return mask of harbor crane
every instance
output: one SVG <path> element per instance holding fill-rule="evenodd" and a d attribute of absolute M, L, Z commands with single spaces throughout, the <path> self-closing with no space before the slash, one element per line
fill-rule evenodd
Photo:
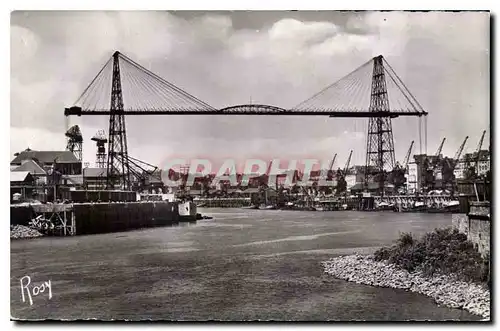
<path fill-rule="evenodd" d="M 412 150 L 414 143 L 414 141 L 411 141 L 411 143 L 406 155 L 403 161 L 403 163 L 402 168 L 405 169 L 407 168 L 409 161 L 409 160 Z"/>
<path fill-rule="evenodd" d="M 463 151 L 465 145 L 469 137 L 467 136 L 466 136 L 455 155 L 453 165 L 453 169 L 455 168 L 459 161 L 461 155 Z"/>
<path fill-rule="evenodd" d="M 120 52 L 115 51 L 77 100 L 71 106 L 64 109 L 64 115 L 88 116 L 92 115 L 109 116 L 107 175 L 107 189 L 130 190 L 130 172 L 127 155 L 128 149 L 125 116 L 136 115 L 144 116 L 149 115 L 223 115 L 326 116 L 330 117 L 369 118 L 367 137 L 366 168 L 373 171 L 365 171 L 365 183 L 371 176 L 377 179 L 379 192 L 383 195 L 386 170 L 393 168 L 395 163 L 392 119 L 402 116 L 422 117 L 428 115 L 394 70 L 382 55 L 375 56 L 348 74 L 292 108 L 286 109 L 275 105 L 249 104 L 238 104 L 219 109 L 213 107 L 147 69 Z M 419 134 L 421 139 L 421 131 L 419 126 Z"/>
<path fill-rule="evenodd" d="M 475 167 L 474 167 L 476 174 L 479 174 L 479 169 L 480 153 L 484 138 L 486 131 L 487 130 L 484 130 L 481 137 L 477 147 L 475 159 Z"/>
<path fill-rule="evenodd" d="M 437 151 L 435 155 L 436 157 L 440 157 L 439 156 L 441 153 L 444 143 L 446 139 L 446 137 L 444 137 L 440 145 L 439 146 Z"/>
<path fill-rule="evenodd" d="M 91 138 L 91 140 L 96 142 L 97 151 L 96 156 L 96 167 L 99 168 L 106 168 L 106 149 L 105 144 L 107 143 L 107 139 L 104 130 L 99 130 L 96 135 Z"/>
<path fill-rule="evenodd" d="M 396 190 L 400 190 L 400 187 L 404 186 L 406 181 L 405 173 L 407 172 L 407 167 L 411 153 L 414 143 L 412 140 L 409 148 L 401 165 L 398 161 L 395 166 L 389 175 L 390 181 L 394 186 Z"/>
<path fill-rule="evenodd" d="M 441 154 L 444 143 L 446 139 L 446 137 L 444 137 L 439 146 L 437 150 L 433 160 L 432 169 L 431 169 L 433 172 L 437 170 L 436 169 L 439 163 L 440 154 Z"/>
<path fill-rule="evenodd" d="M 346 175 L 349 168 L 350 163 L 353 152 L 353 150 L 351 150 L 345 166 L 344 169 L 344 176 Z"/>
<path fill-rule="evenodd" d="M 64 134 L 67 138 L 67 145 L 66 149 L 72 152 L 79 161 L 82 161 L 82 148 L 83 138 L 80 129 L 78 125 L 74 125 Z"/>
<path fill-rule="evenodd" d="M 332 171 L 333 167 L 334 164 L 337 156 L 337 153 L 335 153 L 329 166 L 329 169 L 328 169 L 330 173 Z"/>
<path fill-rule="evenodd" d="M 468 139 L 467 135 L 457 151 L 453 159 L 446 157 L 442 166 L 442 183 L 443 187 L 447 187 L 447 186 L 451 185 L 452 193 L 454 190 L 456 185 L 454 171 L 458 163 L 459 163 L 460 157 L 464 149 L 464 147 Z"/>
<path fill-rule="evenodd" d="M 140 191 L 146 188 L 148 184 L 151 180 L 157 180 L 161 182 L 161 173 L 158 167 L 148 163 L 127 155 L 127 160 L 129 165 L 130 173 L 135 179 L 136 185 L 133 186 Z"/>
<path fill-rule="evenodd" d="M 268 186 L 268 181 L 270 174 L 272 164 L 272 160 L 271 160 L 265 173 L 259 176 L 259 187 L 263 188 L 267 188 Z M 276 176 L 276 181 L 275 185 L 277 190 L 278 183 L 278 179 Z"/>
<path fill-rule="evenodd" d="M 336 189 L 338 193 L 344 192 L 344 196 L 346 196 L 347 192 L 347 183 L 345 179 L 346 176 L 348 171 L 353 152 L 353 150 L 351 150 L 345 165 L 343 169 L 339 168 L 336 175 L 337 179 L 337 184 Z"/>

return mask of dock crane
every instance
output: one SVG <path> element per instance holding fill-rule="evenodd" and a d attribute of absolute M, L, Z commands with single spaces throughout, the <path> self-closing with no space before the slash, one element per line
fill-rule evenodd
<path fill-rule="evenodd" d="M 407 171 L 407 167 L 411 153 L 414 143 L 414 141 L 412 141 L 403 161 L 403 164 L 399 164 L 399 160 L 389 175 L 389 182 L 393 184 L 396 191 L 400 191 L 399 190 L 403 185 L 404 187 L 406 182 L 406 178 L 405 174 Z"/>
<path fill-rule="evenodd" d="M 331 172 L 337 156 L 337 153 L 335 153 L 329 166 L 329 172 Z"/>
<path fill-rule="evenodd" d="M 445 141 L 446 139 L 446 137 L 444 137 L 440 145 L 439 146 L 437 151 L 435 155 L 437 158 L 440 155 Z"/>
<path fill-rule="evenodd" d="M 347 183 L 345 179 L 346 176 L 348 171 L 353 152 L 353 150 L 351 150 L 348 158 L 344 167 L 344 169 L 339 169 L 337 172 L 337 185 L 336 190 L 339 191 L 343 191 L 344 193 L 344 197 L 348 196 L 347 195 Z"/>
<path fill-rule="evenodd" d="M 455 155 L 453 165 L 453 170 L 455 168 L 459 161 L 461 155 L 463 151 L 465 145 L 469 137 L 467 136 L 466 136 Z"/>
<path fill-rule="evenodd" d="M 333 178 L 334 174 L 333 168 L 337 155 L 337 153 L 335 153 L 329 165 L 329 167 L 327 173 L 327 178 Z"/>
<path fill-rule="evenodd" d="M 270 175 L 271 177 L 271 169 L 273 161 L 274 160 L 270 160 L 268 167 L 265 174 L 259 176 L 259 187 L 264 188 L 268 188 L 269 180 Z M 278 191 L 278 176 L 276 176 L 275 181 L 275 190 Z"/>
<path fill-rule="evenodd" d="M 454 171 L 458 163 L 459 163 L 460 157 L 464 149 L 464 147 L 468 139 L 467 135 L 457 151 L 453 159 L 446 157 L 444 160 L 442 171 L 443 179 L 443 186 L 445 187 L 451 184 L 452 195 L 456 185 Z"/>
<path fill-rule="evenodd" d="M 349 168 L 350 163 L 353 152 L 353 150 L 351 150 L 348 158 L 344 168 L 344 176 L 346 175 Z"/>
<path fill-rule="evenodd" d="M 409 160 L 412 150 L 414 143 L 414 141 L 411 141 L 411 143 L 406 155 L 403 161 L 403 163 L 402 168 L 405 169 L 407 168 L 409 161 Z M 442 144 L 441 147 L 442 149 Z M 444 143 L 444 140 L 443 141 Z"/>
<path fill-rule="evenodd" d="M 446 137 L 444 137 L 439 146 L 434 157 L 433 163 L 432 165 L 432 169 L 430 169 L 434 172 L 436 169 L 439 163 L 439 157 L 442 151 L 443 146 L 446 139 Z"/>
<path fill-rule="evenodd" d="M 475 158 L 475 167 L 474 167 L 476 174 L 479 174 L 479 167 L 480 153 L 484 138 L 486 131 L 487 130 L 484 130 L 481 137 L 477 147 Z"/>
<path fill-rule="evenodd" d="M 67 138 L 67 145 L 66 149 L 72 152 L 79 161 L 82 161 L 82 147 L 83 139 L 82 134 L 78 125 L 74 125 L 64 134 Z"/>
<path fill-rule="evenodd" d="M 132 181 L 135 190 L 141 191 L 146 188 L 146 187 L 151 180 L 156 180 L 161 182 L 161 172 L 158 167 L 128 155 L 126 156 L 128 161 L 130 174 L 136 179 Z"/>
<path fill-rule="evenodd" d="M 268 179 L 270 175 L 270 172 L 272 164 L 272 160 L 271 160 L 267 169 L 265 173 L 259 176 L 259 187 L 267 187 L 268 185 Z M 276 184 L 277 186 L 277 182 L 276 180 Z"/>

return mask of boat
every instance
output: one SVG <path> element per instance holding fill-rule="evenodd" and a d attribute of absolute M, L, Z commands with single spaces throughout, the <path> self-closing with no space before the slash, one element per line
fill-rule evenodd
<path fill-rule="evenodd" d="M 381 202 L 376 205 L 375 210 L 380 211 L 392 211 L 394 210 L 394 206 L 393 205 L 386 202 Z"/>
<path fill-rule="evenodd" d="M 458 213 L 460 210 L 460 205 L 459 201 L 455 200 L 454 200 L 447 202 L 446 204 L 446 201 L 443 205 L 445 212 L 450 213 Z"/>
<path fill-rule="evenodd" d="M 417 212 L 426 211 L 427 207 L 425 203 L 421 201 L 416 201 L 412 207 L 410 207 L 408 211 L 411 212 Z"/>
<path fill-rule="evenodd" d="M 260 208 L 256 205 L 251 205 L 253 206 L 245 206 L 240 208 L 245 209 L 251 209 L 256 210 L 254 209 L 258 209 Z"/>
<path fill-rule="evenodd" d="M 276 206 L 272 205 L 264 205 L 262 206 L 258 209 L 269 210 L 275 210 L 276 208 Z"/>
<path fill-rule="evenodd" d="M 213 217 L 211 216 L 202 215 L 199 213 L 197 213 L 196 216 L 196 220 L 209 219 L 213 219 Z"/>
<path fill-rule="evenodd" d="M 280 210 L 294 210 L 296 208 L 294 203 L 292 202 L 287 202 L 285 205 L 280 208 Z"/>
<path fill-rule="evenodd" d="M 451 201 L 447 202 L 443 202 L 440 206 L 434 205 L 430 208 L 428 208 L 427 212 L 430 213 L 459 213 L 460 209 L 460 205 L 458 201 Z"/>
<path fill-rule="evenodd" d="M 182 202 L 179 202 L 178 206 L 179 220 L 179 221 L 186 222 L 191 222 L 196 221 L 197 215 L 197 207 L 195 203 L 191 201 L 186 201 Z"/>

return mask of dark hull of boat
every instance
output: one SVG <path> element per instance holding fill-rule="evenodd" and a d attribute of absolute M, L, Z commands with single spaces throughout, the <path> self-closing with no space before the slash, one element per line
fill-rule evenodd
<path fill-rule="evenodd" d="M 429 213 L 459 213 L 460 211 L 460 206 L 458 205 L 454 206 L 441 208 L 430 208 L 426 211 Z"/>
<path fill-rule="evenodd" d="M 416 213 L 417 212 L 425 212 L 427 211 L 427 207 L 425 206 L 421 206 L 417 207 L 411 208 L 404 209 L 406 208 L 402 208 L 400 211 L 396 206 L 394 210 L 398 212 Z"/>
<path fill-rule="evenodd" d="M 394 209 L 394 207 L 392 206 L 385 206 L 383 207 L 373 209 L 376 211 L 393 211 Z"/>
<path fill-rule="evenodd" d="M 250 209 L 255 210 L 260 208 L 257 206 L 244 206 L 246 207 L 242 207 L 242 209 Z"/>

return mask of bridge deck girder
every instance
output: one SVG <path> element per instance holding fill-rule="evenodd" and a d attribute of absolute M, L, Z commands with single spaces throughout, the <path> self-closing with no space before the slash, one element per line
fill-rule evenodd
<path fill-rule="evenodd" d="M 122 113 L 125 115 L 209 115 L 259 115 L 304 116 L 323 116 L 334 117 L 357 118 L 384 117 L 396 118 L 402 116 L 415 116 L 419 117 L 428 115 L 428 112 L 416 113 L 412 112 L 384 111 L 377 112 L 363 111 L 329 111 L 317 110 L 305 111 L 280 109 L 276 107 L 262 108 L 243 108 L 230 107 L 219 110 L 158 110 L 126 110 Z M 65 116 L 75 115 L 79 116 L 86 115 L 110 115 L 112 111 L 106 110 L 83 110 L 79 107 L 65 108 Z"/>

